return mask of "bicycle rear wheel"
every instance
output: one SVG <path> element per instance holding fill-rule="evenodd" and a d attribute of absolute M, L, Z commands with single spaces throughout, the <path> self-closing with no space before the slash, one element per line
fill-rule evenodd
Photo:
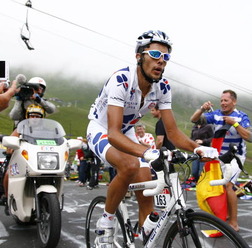
<path fill-rule="evenodd" d="M 181 234 L 178 229 L 178 222 L 176 221 L 174 222 L 169 230 L 166 235 L 163 247 L 165 248 L 170 247 L 174 248 L 185 247 L 191 248 L 192 247 L 196 247 L 203 248 L 207 247 L 216 248 L 222 248 L 226 247 L 231 248 L 247 248 L 249 247 L 240 235 L 235 231 L 227 224 L 218 218 L 214 216 L 207 213 L 197 212 L 186 212 L 186 220 L 184 224 L 183 223 L 184 229 L 182 235 L 184 238 L 182 242 Z"/>
<path fill-rule="evenodd" d="M 90 248 L 95 247 L 94 243 L 96 236 L 95 229 L 96 231 L 96 224 L 98 220 L 102 215 L 104 210 L 106 198 L 107 197 L 99 196 L 95 198 L 94 198 L 89 207 L 87 213 L 85 227 L 85 234 L 86 244 L 87 248 Z M 114 242 L 121 246 L 116 246 L 119 247 L 126 247 L 126 233 L 123 221 L 123 219 L 119 211 L 116 212 L 115 221 L 115 225 Z"/>

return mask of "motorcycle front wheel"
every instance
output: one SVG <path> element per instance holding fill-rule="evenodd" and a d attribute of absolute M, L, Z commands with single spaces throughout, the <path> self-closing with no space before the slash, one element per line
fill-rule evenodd
<path fill-rule="evenodd" d="M 42 192 L 39 197 L 39 207 L 40 219 L 37 224 L 37 226 L 38 234 L 41 245 L 43 248 L 47 248 L 56 247 L 59 241 L 61 230 L 61 215 L 60 206 L 57 195 L 53 193 L 48 193 Z"/>

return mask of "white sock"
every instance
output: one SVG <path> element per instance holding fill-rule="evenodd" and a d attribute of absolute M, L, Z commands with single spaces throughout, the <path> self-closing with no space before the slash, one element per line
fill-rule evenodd
<path fill-rule="evenodd" d="M 100 227 L 109 228 L 113 228 L 114 226 L 114 220 L 115 214 L 111 214 L 107 212 L 106 213 L 105 209 L 101 219 L 100 220 Z"/>

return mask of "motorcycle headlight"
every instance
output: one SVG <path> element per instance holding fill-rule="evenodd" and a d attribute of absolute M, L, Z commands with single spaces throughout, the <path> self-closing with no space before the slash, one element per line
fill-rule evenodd
<path fill-rule="evenodd" d="M 59 160 L 58 153 L 38 153 L 38 169 L 43 170 L 55 170 L 59 169 Z"/>

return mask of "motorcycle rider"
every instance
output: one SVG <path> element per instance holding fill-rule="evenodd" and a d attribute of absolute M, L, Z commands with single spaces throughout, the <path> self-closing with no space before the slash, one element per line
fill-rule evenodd
<path fill-rule="evenodd" d="M 9 115 L 11 119 L 15 121 L 15 127 L 21 120 L 25 119 L 25 114 L 28 107 L 32 104 L 39 106 L 40 106 L 44 109 L 46 113 L 50 114 L 55 112 L 56 108 L 54 104 L 50 102 L 43 98 L 44 94 L 46 90 L 46 83 L 44 79 L 40 77 L 34 77 L 30 79 L 26 85 L 29 87 L 30 86 L 33 90 L 33 94 L 27 100 L 22 99 L 19 95 L 16 96 L 16 100 L 14 105 Z"/>
<path fill-rule="evenodd" d="M 25 119 L 30 118 L 44 118 L 45 116 L 45 110 L 41 106 L 33 104 L 27 107 L 27 108 L 25 116 Z M 8 207 L 7 203 L 8 191 L 8 174 L 7 172 L 8 168 L 7 169 L 6 167 L 5 172 L 3 179 L 4 194 L 0 200 L 0 205 L 5 205 L 5 211 L 6 215 L 9 215 Z M 13 150 L 9 148 L 7 148 L 6 153 L 7 167 L 8 167 L 9 161 L 11 156 L 13 152 Z M 12 132 L 11 136 L 19 136 L 19 134 L 17 131 L 17 129 L 16 129 Z"/>

